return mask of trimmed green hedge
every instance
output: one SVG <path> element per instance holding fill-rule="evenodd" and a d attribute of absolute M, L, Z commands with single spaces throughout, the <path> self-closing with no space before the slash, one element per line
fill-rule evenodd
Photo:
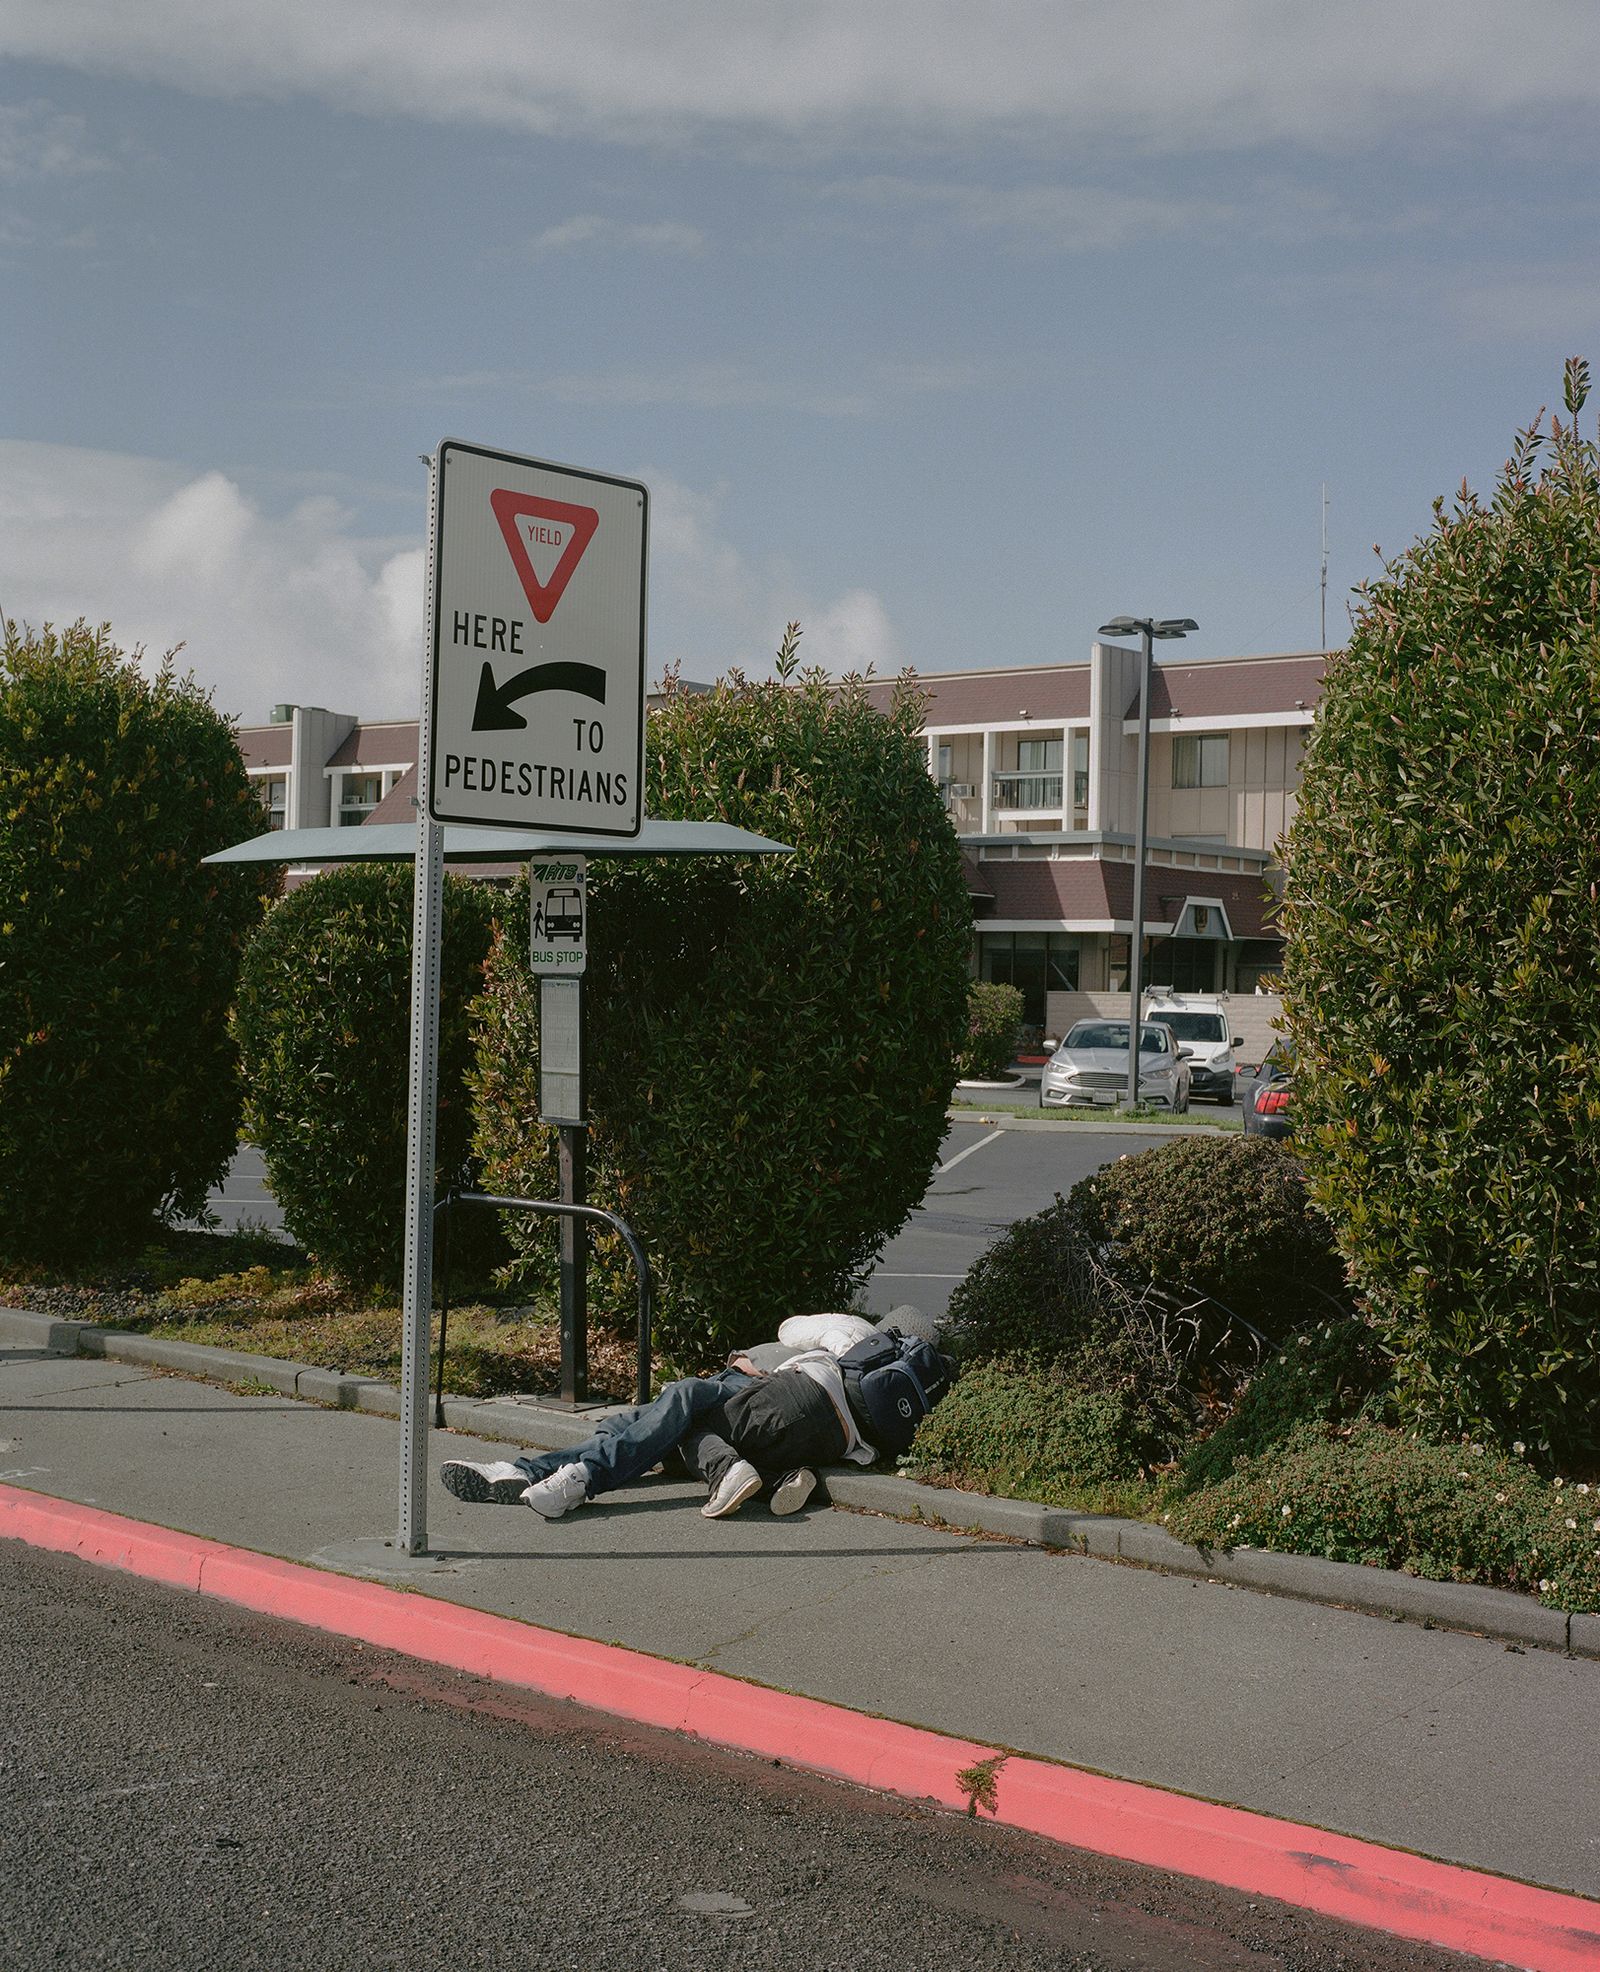
<path fill-rule="evenodd" d="M 150 677 L 112 642 L 109 627 L 8 633 L 0 669 L 0 1251 L 17 1260 L 50 1260 L 135 1251 L 148 1239 L 152 1215 L 195 1217 L 235 1152 L 240 1093 L 226 1017 L 242 948 L 278 878 L 276 870 L 203 868 L 202 857 L 260 832 L 264 824 L 231 728 L 190 678 L 179 678 L 169 659 Z"/>
<path fill-rule="evenodd" d="M 1526 1439 L 1550 1461 L 1600 1452 L 1600 731 L 1600 451 L 1574 430 L 1588 385 L 1587 367 L 1569 363 L 1565 397 L 1574 422 L 1549 439 L 1527 430 L 1487 504 L 1464 488 L 1452 509 L 1436 501 L 1433 527 L 1364 591 L 1349 648 L 1330 663 L 1289 843 L 1284 988 L 1296 1049 L 1296 1140 L 1356 1284 L 1396 1356 L 1398 1393 L 1407 1415 L 1431 1435 Z"/>
<path fill-rule="evenodd" d="M 973 981 L 968 988 L 968 1028 L 966 1044 L 959 1061 L 959 1073 L 964 1079 L 998 1080 L 1004 1077 L 1015 1057 L 1024 1008 L 1024 997 L 1016 986 L 999 982 Z"/>
<path fill-rule="evenodd" d="M 645 1241 L 660 1281 L 659 1331 L 665 1353 L 694 1367 L 722 1349 L 770 1332 L 791 1311 L 843 1305 L 853 1282 L 921 1197 L 935 1164 L 965 1025 L 970 908 L 954 835 L 928 772 L 916 692 L 903 684 L 882 711 L 861 679 L 793 678 L 784 683 L 727 682 L 704 694 L 672 689 L 647 729 L 647 805 L 652 817 L 730 822 L 795 847 L 789 857 L 593 860 L 587 992 L 591 1198 L 620 1212 Z M 537 1122 L 537 1021 L 519 890 L 489 971 L 475 1078 L 479 1149 L 494 1187 L 552 1196 L 555 1132 Z M 596 1316 L 623 1328 L 634 1319 L 633 1281 L 615 1242 L 600 1237 L 591 1276 Z M 548 1278 L 555 1259 L 549 1228 L 512 1228 L 531 1278 Z"/>
<path fill-rule="evenodd" d="M 357 865 L 319 875 L 294 890 L 275 908 L 246 952 L 233 1021 L 248 1092 L 246 1127 L 262 1153 L 289 1230 L 307 1253 L 357 1286 L 394 1285 L 402 1278 L 408 1100 L 413 874 L 410 866 Z M 444 887 L 436 1167 L 440 1183 L 466 1169 L 472 1121 L 464 1079 L 471 1055 L 467 1009 L 480 988 L 496 914 L 496 895 L 483 884 L 447 874 Z M 493 1213 L 481 1207 L 461 1214 L 452 1235 L 452 1267 L 469 1276 L 502 1253 Z"/>

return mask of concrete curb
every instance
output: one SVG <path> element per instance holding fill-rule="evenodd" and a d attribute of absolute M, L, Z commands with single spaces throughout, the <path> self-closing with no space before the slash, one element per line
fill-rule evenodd
<path fill-rule="evenodd" d="M 1020 1115 L 998 1108 L 991 1112 L 980 1105 L 947 1108 L 947 1121 L 982 1125 L 1005 1130 L 1036 1131 L 1090 1130 L 1099 1133 L 1173 1136 L 1213 1134 L 1228 1127 L 1225 1123 L 1157 1122 L 1118 1121 L 1107 1118 L 1097 1120 L 1089 1115 Z M 1237 1108 L 1222 1114 L 1238 1116 Z"/>
<path fill-rule="evenodd" d="M 1329 1832 L 863 1713 L 729 1676 L 218 1543 L 9 1486 L 0 1486 L 0 1535 L 468 1672 L 917 1801 L 972 1809 L 980 1779 L 992 1788 L 994 1821 L 1081 1849 L 1169 1870 L 1398 1935 L 1543 1972 L 1585 1972 L 1600 1947 L 1600 1903 Z"/>
<path fill-rule="evenodd" d="M 1366 1613 L 1589 1658 L 1600 1658 L 1600 1613 L 1565 1615 L 1511 1590 L 1429 1580 L 1354 1564 L 1259 1550 L 1209 1551 L 1188 1546 L 1152 1524 L 923 1484 L 902 1475 L 833 1467 L 825 1477 L 829 1498 L 839 1506 L 956 1531 L 985 1535 Z M 252 1385 L 329 1407 L 399 1417 L 399 1391 L 376 1379 L 239 1352 L 121 1331 L 0 1306 L 0 1344 L 45 1354 L 85 1355 L 174 1371 L 213 1382 Z M 445 1428 L 483 1440 L 557 1451 L 589 1437 L 601 1410 L 576 1415 L 514 1400 L 445 1399 Z"/>

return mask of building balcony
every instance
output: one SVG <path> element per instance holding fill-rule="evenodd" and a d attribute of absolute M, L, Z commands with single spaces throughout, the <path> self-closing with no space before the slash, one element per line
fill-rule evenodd
<path fill-rule="evenodd" d="M 1004 774 L 994 776 L 992 787 L 994 807 L 1004 810 L 1062 812 L 1064 777 L 1060 771 Z"/>

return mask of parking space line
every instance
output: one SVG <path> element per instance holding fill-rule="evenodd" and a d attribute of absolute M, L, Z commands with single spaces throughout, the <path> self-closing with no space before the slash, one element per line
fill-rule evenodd
<path fill-rule="evenodd" d="M 959 1152 L 954 1156 L 936 1167 L 938 1173 L 947 1172 L 964 1159 L 989 1144 L 1000 1139 L 1004 1135 L 1003 1131 L 997 1129 Z"/>

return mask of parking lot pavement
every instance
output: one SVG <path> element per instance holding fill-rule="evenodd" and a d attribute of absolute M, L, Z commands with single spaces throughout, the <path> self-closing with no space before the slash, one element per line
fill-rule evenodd
<path fill-rule="evenodd" d="M 208 1196 L 208 1204 L 226 1231 L 235 1231 L 243 1221 L 264 1226 L 273 1231 L 282 1231 L 283 1212 L 268 1188 L 263 1158 L 255 1146 L 244 1142 L 240 1147 L 221 1185 Z"/>
<path fill-rule="evenodd" d="M 1101 1130 L 1086 1122 L 1037 1131 L 999 1130 L 989 1123 L 963 1120 L 950 1123 L 941 1151 L 940 1166 L 925 1197 L 884 1252 L 864 1291 L 864 1304 L 875 1317 L 908 1302 L 931 1314 L 943 1313 L 956 1284 L 1010 1223 L 1046 1209 L 1055 1197 L 1107 1163 L 1170 1139 L 1170 1131 Z"/>
<path fill-rule="evenodd" d="M 1170 1139 L 1171 1131 L 1102 1130 L 1087 1122 L 1040 1131 L 999 1130 L 988 1122 L 951 1121 L 941 1147 L 940 1163 L 925 1198 L 887 1247 L 864 1292 L 865 1306 L 878 1316 L 907 1301 L 932 1314 L 943 1313 L 953 1288 L 998 1235 L 1016 1220 L 1045 1209 L 1055 1197 L 1107 1162 Z M 245 1143 L 209 1203 L 226 1231 L 245 1222 L 281 1231 L 284 1214 L 267 1186 L 264 1162 L 257 1148 Z"/>

